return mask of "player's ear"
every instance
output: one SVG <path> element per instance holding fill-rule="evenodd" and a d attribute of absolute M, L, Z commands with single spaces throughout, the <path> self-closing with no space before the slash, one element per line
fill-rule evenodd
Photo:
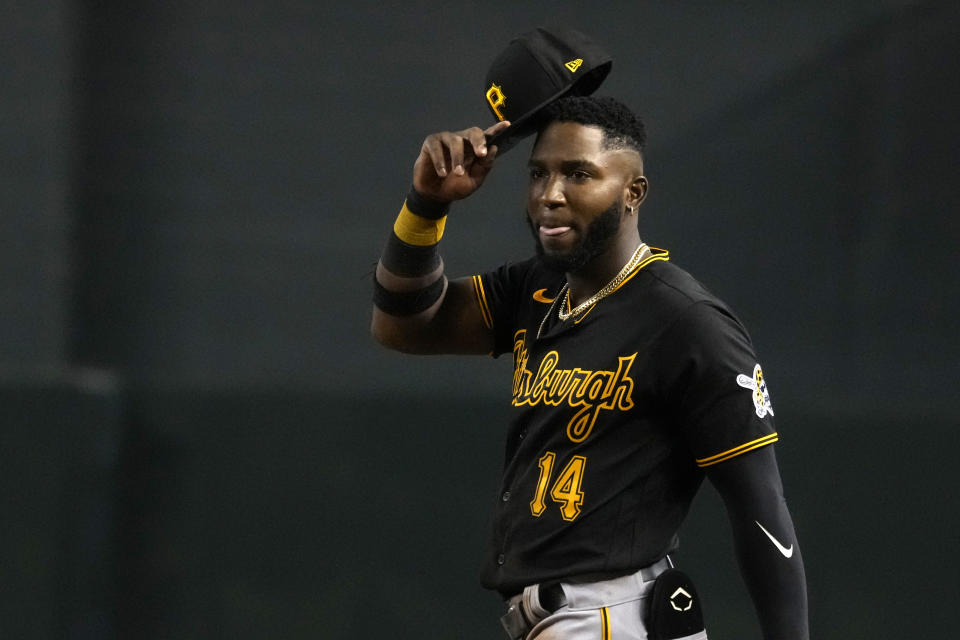
<path fill-rule="evenodd" d="M 642 175 L 635 178 L 628 187 L 627 205 L 631 211 L 636 211 L 646 198 L 648 192 L 649 186 L 647 179 Z"/>

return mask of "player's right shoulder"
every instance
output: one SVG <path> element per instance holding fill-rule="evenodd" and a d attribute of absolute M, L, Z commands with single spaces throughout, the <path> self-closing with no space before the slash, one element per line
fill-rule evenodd
<path fill-rule="evenodd" d="M 553 302 L 565 280 L 563 274 L 545 268 L 537 257 L 533 257 L 519 262 L 506 263 L 492 271 L 473 276 L 473 285 L 485 322 L 491 328 L 496 325 L 509 324 L 513 326 L 515 320 L 521 320 L 530 314 L 539 312 L 541 317 L 544 312 L 543 307 Z"/>
<path fill-rule="evenodd" d="M 558 274 L 545 268 L 535 256 L 521 261 L 505 263 L 493 270 L 478 276 L 483 279 L 498 283 L 511 289 L 520 291 L 535 286 L 546 286 L 541 283 L 551 283 L 558 279 Z M 563 276 L 559 275 L 561 283 Z"/>

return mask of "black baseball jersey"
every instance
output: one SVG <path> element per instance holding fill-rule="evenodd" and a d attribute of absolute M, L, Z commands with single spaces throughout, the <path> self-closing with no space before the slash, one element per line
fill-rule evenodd
<path fill-rule="evenodd" d="M 501 490 L 497 500 L 482 575 L 483 585 L 510 596 L 529 584 L 584 574 L 629 572 L 650 564 L 678 547 L 677 532 L 704 477 L 704 468 L 776 441 L 772 405 L 747 331 L 728 308 L 686 272 L 670 263 L 667 251 L 655 250 L 615 291 L 578 316 L 561 321 L 556 313 L 564 276 L 543 267 L 536 258 L 472 278 L 483 319 L 495 334 L 495 354 L 513 353 L 512 417 L 507 437 Z"/>

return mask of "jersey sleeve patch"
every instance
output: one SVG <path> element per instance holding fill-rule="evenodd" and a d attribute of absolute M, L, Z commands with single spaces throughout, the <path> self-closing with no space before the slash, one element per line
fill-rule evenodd
<path fill-rule="evenodd" d="M 715 455 L 700 459 L 696 459 L 697 466 L 703 468 L 728 460 L 748 452 L 768 445 L 778 441 L 778 433 L 774 433 L 761 437 L 728 450 Z"/>
<path fill-rule="evenodd" d="M 736 381 L 739 386 L 752 391 L 752 398 L 756 413 L 759 418 L 764 418 L 767 414 L 774 415 L 769 392 L 765 383 L 762 370 L 759 364 L 755 364 L 752 377 L 742 374 L 737 375 Z"/>

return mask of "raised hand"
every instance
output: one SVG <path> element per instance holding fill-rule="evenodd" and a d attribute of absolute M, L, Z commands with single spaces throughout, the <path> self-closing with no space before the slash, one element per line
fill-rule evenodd
<path fill-rule="evenodd" d="M 480 187 L 491 169 L 497 152 L 496 146 L 487 147 L 487 139 L 509 126 L 509 121 L 502 121 L 482 131 L 478 126 L 459 131 L 434 133 L 425 139 L 414 166 L 413 187 L 423 195 L 439 201 L 448 202 L 467 197 Z"/>

